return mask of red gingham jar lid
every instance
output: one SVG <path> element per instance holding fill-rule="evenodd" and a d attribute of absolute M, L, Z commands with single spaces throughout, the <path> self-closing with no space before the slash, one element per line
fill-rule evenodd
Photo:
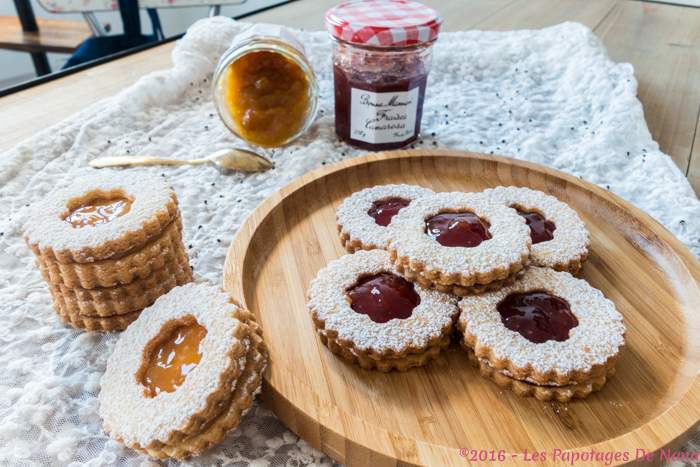
<path fill-rule="evenodd" d="M 326 28 L 333 37 L 349 42 L 379 46 L 400 46 L 424 43 L 434 39 L 438 36 L 442 23 L 442 16 L 434 9 L 416 2 L 404 0 L 359 0 L 343 3 L 332 8 L 326 13 Z"/>

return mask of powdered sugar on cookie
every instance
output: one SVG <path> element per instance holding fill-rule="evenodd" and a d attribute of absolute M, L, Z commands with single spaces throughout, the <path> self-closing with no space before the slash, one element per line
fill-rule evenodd
<path fill-rule="evenodd" d="M 105 428 L 113 438 L 141 449 L 160 449 L 163 443 L 167 444 L 190 435 L 195 435 L 202 425 L 215 417 L 219 409 L 218 404 L 230 397 L 232 388 L 243 369 L 242 364 L 248 351 L 249 328 L 241 321 L 248 313 L 231 303 L 231 297 L 211 285 L 191 283 L 174 289 L 142 312 L 140 317 L 122 334 L 108 363 L 106 372 L 101 380 L 100 412 Z M 195 320 L 207 329 L 207 336 L 201 341 L 202 359 L 177 390 L 170 393 L 163 392 L 151 398 L 140 381 L 140 374 L 148 363 L 152 349 L 179 325 L 192 324 Z"/>
<path fill-rule="evenodd" d="M 461 314 L 456 327 L 464 334 L 464 344 L 474 349 L 477 357 L 488 361 L 492 367 L 511 377 L 539 384 L 553 383 L 557 385 L 568 384 L 573 381 L 582 382 L 591 377 L 603 374 L 614 365 L 625 343 L 625 328 L 622 315 L 616 310 L 614 304 L 586 282 L 575 278 L 571 274 L 546 268 L 530 267 L 519 281 L 499 291 L 463 298 L 459 304 Z M 569 331 L 569 338 L 560 342 L 553 340 L 537 344 L 528 340 L 518 333 L 506 328 L 496 307 L 508 294 L 543 291 L 566 300 L 579 323 Z"/>
<path fill-rule="evenodd" d="M 567 271 L 573 274 L 577 274 L 586 258 L 590 244 L 589 235 L 584 223 L 573 209 L 556 198 L 545 193 L 527 188 L 507 187 L 500 187 L 484 190 L 484 194 L 513 208 L 528 212 L 537 212 L 555 225 L 554 236 L 552 240 L 534 244 L 531 248 L 531 261 L 534 266 L 546 267 L 561 271 Z"/>
<path fill-rule="evenodd" d="M 413 185 L 401 184 L 399 185 L 384 185 L 367 188 L 354 193 L 341 204 L 336 214 L 338 228 L 342 243 L 348 251 L 352 253 L 359 250 L 386 249 L 386 227 L 377 224 L 374 219 L 367 212 L 372 208 L 374 202 L 397 198 L 411 201 L 427 195 L 434 194 L 433 190 Z"/>
<path fill-rule="evenodd" d="M 177 197 L 165 179 L 140 172 L 128 171 L 102 171 L 97 174 L 77 180 L 69 186 L 45 197 L 42 201 L 33 206 L 31 213 L 23 227 L 26 242 L 36 255 L 64 262 L 90 262 L 111 257 L 144 243 L 150 238 L 158 234 L 177 214 Z M 64 220 L 76 209 L 90 201 L 113 198 L 123 197 L 131 201 L 129 212 L 105 224 L 77 229 Z"/>
<path fill-rule="evenodd" d="M 328 264 L 311 283 L 311 287 L 308 293 L 308 304 L 315 326 L 323 331 L 325 336 L 352 350 L 356 355 L 377 358 L 399 357 L 423 351 L 429 346 L 437 344 L 445 334 L 449 332 L 458 313 L 456 297 L 431 290 L 425 290 L 416 285 L 414 289 L 420 298 L 420 302 L 413 310 L 411 316 L 405 319 L 393 319 L 385 323 L 378 323 L 371 320 L 369 316 L 355 312 L 346 298 L 346 291 L 357 283 L 360 278 L 381 273 L 398 274 L 388 253 L 382 250 L 358 251 L 353 255 L 346 255 Z"/>
<path fill-rule="evenodd" d="M 431 281 L 446 285 L 457 284 L 463 286 L 471 286 L 475 284 L 486 284 L 496 280 L 504 279 L 522 269 L 529 257 L 531 241 L 528 227 L 523 219 L 513 210 L 479 193 L 450 192 L 424 197 L 415 201 L 396 215 L 387 229 L 388 249 L 397 265 L 411 270 L 417 273 L 423 272 L 424 276 Z M 445 247 L 426 234 L 426 219 L 445 212 L 471 212 L 490 224 L 488 230 L 492 238 L 474 247 Z"/>

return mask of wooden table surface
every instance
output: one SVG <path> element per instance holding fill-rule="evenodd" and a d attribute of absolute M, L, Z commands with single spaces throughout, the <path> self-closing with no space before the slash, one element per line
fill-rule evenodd
<path fill-rule="evenodd" d="M 661 151 L 669 155 L 688 178 L 696 193 L 700 193 L 700 95 L 700 8 L 627 0 L 421 0 L 443 14 L 445 31 L 476 29 L 498 30 L 537 29 L 568 21 L 577 21 L 590 27 L 603 41 L 612 60 L 632 63 L 639 83 L 638 95 L 643 105 L 648 126 Z M 1 98 L 0 99 L 0 153 L 49 126 L 101 99 L 114 94 L 133 83 L 142 75 L 172 66 L 170 55 L 175 43 L 169 43 Z M 244 20 L 279 23 L 298 28 L 317 30 L 324 28 L 325 11 L 342 0 L 298 0 L 248 17 Z"/>
<path fill-rule="evenodd" d="M 23 32 L 19 18 L 15 16 L 0 16 L 0 49 L 5 49 L 29 52 L 39 51 L 44 52 L 73 53 L 81 43 L 93 35 L 86 21 L 76 21 L 70 20 L 35 18 L 40 30 L 35 32 Z"/>

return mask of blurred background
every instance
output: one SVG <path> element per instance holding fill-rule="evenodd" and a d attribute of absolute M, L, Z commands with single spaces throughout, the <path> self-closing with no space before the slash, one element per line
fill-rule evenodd
<path fill-rule="evenodd" d="M 37 77 L 37 71 L 30 52 L 16 49 L 30 47 L 23 44 L 21 25 L 18 16 L 18 8 L 29 6 L 35 17 L 44 42 L 60 43 L 71 47 L 77 45 L 91 34 L 87 19 L 80 12 L 56 13 L 48 11 L 36 0 L 0 0 L 0 89 L 9 87 Z M 164 0 L 165 7 L 156 9 L 161 23 L 164 37 L 169 38 L 184 33 L 188 27 L 198 20 L 207 17 L 210 13 L 210 5 L 203 5 L 174 7 L 178 0 Z M 123 34 L 123 24 L 116 0 L 94 2 L 102 10 L 105 4 L 111 11 L 95 11 L 94 16 L 99 24 L 108 27 L 107 36 Z M 222 4 L 219 11 L 220 15 L 234 17 L 261 10 L 291 0 L 246 0 L 241 3 L 228 5 Z M 46 52 L 46 56 L 51 72 L 59 71 L 71 56 L 71 53 Z M 153 34 L 152 22 L 146 10 L 142 8 L 139 12 L 142 34 L 147 35 Z M 52 9 L 70 9 L 74 0 L 43 0 L 44 5 L 48 5 Z M 76 4 L 84 5 L 90 0 L 75 0 Z"/>

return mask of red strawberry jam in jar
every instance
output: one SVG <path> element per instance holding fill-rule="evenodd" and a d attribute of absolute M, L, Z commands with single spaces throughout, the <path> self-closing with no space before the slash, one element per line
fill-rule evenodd
<path fill-rule="evenodd" d="M 419 134 L 427 78 L 431 63 L 432 47 L 441 29 L 442 17 L 437 11 L 420 3 L 401 0 L 363 0 L 343 3 L 329 10 L 326 15 L 326 27 L 333 41 L 333 68 L 334 74 L 336 133 L 346 143 L 359 148 L 378 151 L 404 148 L 415 142 Z"/>

